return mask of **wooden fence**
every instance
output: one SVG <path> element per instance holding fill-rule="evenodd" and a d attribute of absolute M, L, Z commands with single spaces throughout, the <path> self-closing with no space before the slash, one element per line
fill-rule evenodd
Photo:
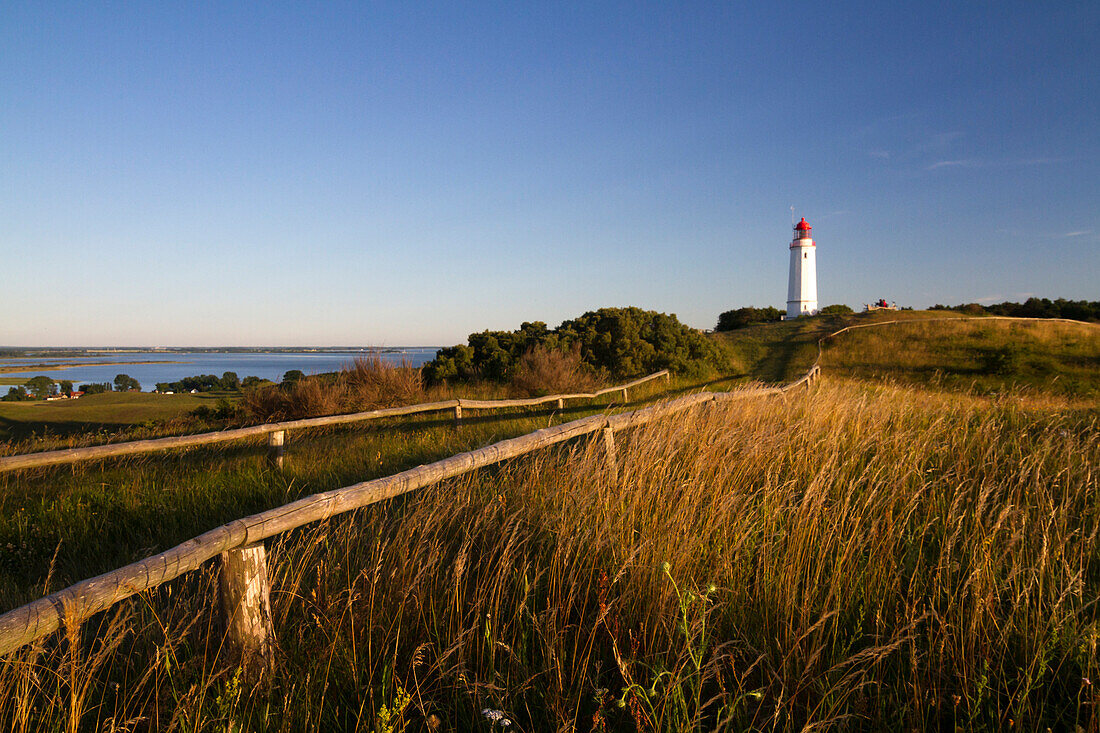
<path fill-rule="evenodd" d="M 434 412 L 453 411 L 456 421 L 462 419 L 463 410 L 529 407 L 555 403 L 558 409 L 564 409 L 565 400 L 594 399 L 607 394 L 619 392 L 624 402 L 628 400 L 629 390 L 661 377 L 669 379 L 669 370 L 662 370 L 628 383 L 587 393 L 563 394 L 524 399 L 488 400 L 475 400 L 462 398 L 430 403 L 380 409 L 356 413 L 280 422 L 207 433 L 10 456 L 0 458 L 0 472 L 54 465 L 233 441 L 255 436 L 268 435 L 272 458 L 278 465 L 282 463 L 286 432 L 290 430 L 336 425 L 399 416 Z"/>
<path fill-rule="evenodd" d="M 163 552 L 102 575 L 78 583 L 33 602 L 0 615 L 0 656 L 52 633 L 67 623 L 77 624 L 127 598 L 201 567 L 206 562 L 220 555 L 222 600 L 226 615 L 229 641 L 247 655 L 264 657 L 271 635 L 264 539 L 488 466 L 585 435 L 600 433 L 614 470 L 614 432 L 638 426 L 712 401 L 781 394 L 814 381 L 820 372 L 816 364 L 801 379 L 783 387 L 754 389 L 723 393 L 695 393 L 672 401 L 619 414 L 589 416 L 388 476 L 317 494 L 221 526 Z M 535 405 L 555 399 L 507 401 Z M 640 380 L 608 391 L 628 389 L 645 380 Z M 281 428 L 274 426 L 262 426 L 268 433 Z"/>

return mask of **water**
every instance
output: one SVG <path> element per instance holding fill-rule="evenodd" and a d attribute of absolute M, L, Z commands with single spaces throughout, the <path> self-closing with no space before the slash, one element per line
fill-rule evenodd
<path fill-rule="evenodd" d="M 393 351 L 352 350 L 341 352 L 299 353 L 293 352 L 249 353 L 160 352 L 156 353 L 105 353 L 94 357 L 58 358 L 0 359 L 0 365 L 74 363 L 83 365 L 65 369 L 38 368 L 27 371 L 0 373 L 0 377 L 28 377 L 45 375 L 57 380 L 70 380 L 76 385 L 92 382 L 112 382 L 116 375 L 123 373 L 139 381 L 144 391 L 151 391 L 157 382 L 171 382 L 202 374 L 213 374 L 220 377 L 225 371 L 235 372 L 242 381 L 247 376 L 254 376 L 278 382 L 288 370 L 301 370 L 305 375 L 337 371 L 353 362 L 355 358 L 377 353 L 385 362 L 398 363 L 404 360 L 415 367 L 433 359 L 437 351 L 437 347 L 411 347 Z M 112 363 L 108 365 L 83 364 L 89 360 Z M 133 363 L 145 361 L 157 363 Z"/>

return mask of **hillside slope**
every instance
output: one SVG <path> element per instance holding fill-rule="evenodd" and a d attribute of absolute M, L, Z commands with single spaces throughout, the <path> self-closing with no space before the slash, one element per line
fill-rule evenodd
<path fill-rule="evenodd" d="M 783 382 L 795 379 L 813 364 L 818 354 L 818 341 L 848 326 L 858 327 L 825 341 L 821 364 L 826 374 L 863 379 L 888 379 L 915 384 L 935 384 L 946 388 L 991 391 L 1027 387 L 1076 396 L 1094 396 L 1100 392 L 1100 326 L 1047 320 L 1017 321 L 970 317 L 941 311 L 903 311 L 810 318 L 758 325 L 714 335 L 731 352 L 733 361 L 750 377 L 764 382 Z"/>
<path fill-rule="evenodd" d="M 818 353 L 818 340 L 845 327 L 895 320 L 923 320 L 931 318 L 943 318 L 964 317 L 960 314 L 922 311 L 900 311 L 832 316 L 819 316 L 750 326 L 733 331 L 714 333 L 713 337 L 727 348 L 734 362 L 744 373 L 757 380 L 769 383 L 787 382 L 798 378 L 814 363 Z"/>

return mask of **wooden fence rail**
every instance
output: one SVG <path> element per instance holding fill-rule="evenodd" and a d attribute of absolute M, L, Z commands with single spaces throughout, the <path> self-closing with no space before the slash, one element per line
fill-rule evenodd
<path fill-rule="evenodd" d="M 589 416 L 388 476 L 313 495 L 267 511 L 227 523 L 161 553 L 91 579 L 85 580 L 0 616 L 0 655 L 7 654 L 62 627 L 66 622 L 76 624 L 122 600 L 194 570 L 221 554 L 255 547 L 266 538 L 412 491 L 441 481 L 582 436 L 603 431 L 613 457 L 613 431 L 635 427 L 712 401 L 780 394 L 813 381 L 819 372 L 815 365 L 798 381 L 784 387 L 754 389 L 723 393 L 695 393 L 664 403 L 619 414 Z M 255 575 L 255 559 L 245 563 L 226 555 L 223 573 L 235 565 L 246 566 Z M 264 638 L 231 640 L 242 646 L 263 648 L 268 642 Z M 226 608 L 230 619 L 241 616 L 239 608 Z M 270 625 L 259 622 L 246 625 L 254 631 Z M 249 595 L 234 592 L 237 604 Z M 223 588 L 238 586 L 231 581 L 222 583 Z M 267 605 L 266 596 L 254 602 Z M 247 624 L 230 624 L 230 634 L 235 627 Z"/>
<path fill-rule="evenodd" d="M 270 442 L 272 461 L 282 466 L 283 443 L 287 430 L 329 426 L 398 416 L 454 410 L 456 420 L 461 419 L 463 409 L 488 409 L 535 406 L 552 403 L 562 410 L 565 400 L 594 399 L 613 392 L 622 392 L 625 400 L 628 390 L 662 377 L 669 379 L 669 370 L 662 370 L 628 383 L 606 388 L 590 393 L 563 394 L 523 399 L 489 400 L 474 400 L 462 398 L 430 403 L 380 409 L 350 414 L 287 421 L 207 433 L 10 456 L 0 458 L 0 472 L 62 464 L 233 441 L 255 436 L 283 434 L 280 438 L 272 438 Z"/>

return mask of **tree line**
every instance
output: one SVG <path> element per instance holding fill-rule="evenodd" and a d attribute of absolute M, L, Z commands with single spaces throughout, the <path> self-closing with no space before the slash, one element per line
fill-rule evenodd
<path fill-rule="evenodd" d="M 79 384 L 74 390 L 74 383 L 70 380 L 55 380 L 45 375 L 38 375 L 27 380 L 23 385 L 10 387 L 7 394 L 0 399 L 4 401 L 19 401 L 39 399 L 44 399 L 59 395 L 70 396 L 75 392 L 86 394 L 94 394 L 112 391 L 124 392 L 129 391 L 140 391 L 141 386 L 139 381 L 125 374 L 118 374 L 112 382 Z"/>
<path fill-rule="evenodd" d="M 1043 298 L 1032 297 L 1021 303 L 1008 301 L 987 305 L 976 303 L 969 303 L 952 306 L 937 304 L 928 309 L 960 312 L 974 315 L 989 315 L 1034 318 L 1060 318 L 1083 321 L 1100 321 L 1100 301 L 1072 300 L 1060 298 L 1054 300 Z"/>

